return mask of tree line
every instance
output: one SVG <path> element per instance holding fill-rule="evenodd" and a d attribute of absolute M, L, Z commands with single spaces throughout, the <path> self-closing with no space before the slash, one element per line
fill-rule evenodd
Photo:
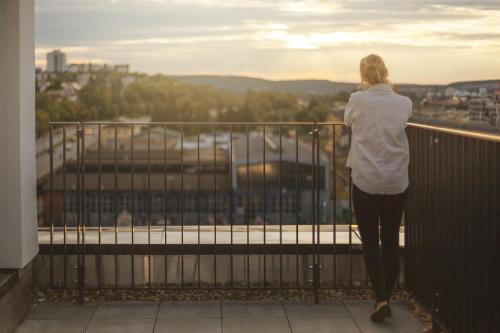
<path fill-rule="evenodd" d="M 123 79 L 126 75 L 109 71 L 101 71 L 92 75 L 88 83 L 76 92 L 76 98 L 65 97 L 58 93 L 62 88 L 62 82 L 76 82 L 76 75 L 65 74 L 53 75 L 42 92 L 37 86 L 36 99 L 36 128 L 38 136 L 46 132 L 50 121 L 88 121 L 113 120 L 121 116 L 131 117 L 150 116 L 152 121 L 245 121 L 266 122 L 277 121 L 281 122 L 294 121 L 326 121 L 335 102 L 348 100 L 349 92 L 341 92 L 336 95 L 302 95 L 273 91 L 255 91 L 249 90 L 244 93 L 235 93 L 205 85 L 196 85 L 179 82 L 164 75 L 129 74 L 135 78 L 133 83 L 125 84 Z"/>

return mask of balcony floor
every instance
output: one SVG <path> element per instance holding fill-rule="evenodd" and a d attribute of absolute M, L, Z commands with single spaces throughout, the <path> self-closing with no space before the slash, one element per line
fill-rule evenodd
<path fill-rule="evenodd" d="M 49 301 L 41 303 L 33 309 L 27 318 L 17 329 L 16 333 L 61 332 L 118 332 L 122 333 L 139 332 L 211 333 L 216 332 L 233 333 L 282 333 L 324 333 L 328 332 L 357 333 L 388 332 L 408 333 L 423 332 L 423 327 L 405 306 L 397 303 L 391 305 L 393 316 L 381 324 L 373 324 L 368 317 L 374 304 L 370 301 L 323 301 L 317 304 L 306 301 L 228 301 L 166 301 L 162 302 L 126 301 L 91 303 L 80 306 L 73 303 Z"/>

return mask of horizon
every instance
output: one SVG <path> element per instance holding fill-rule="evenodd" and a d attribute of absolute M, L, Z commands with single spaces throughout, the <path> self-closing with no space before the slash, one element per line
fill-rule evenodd
<path fill-rule="evenodd" d="M 68 55 L 68 63 L 86 62 L 115 64 L 122 63 L 130 64 L 133 71 L 149 74 L 211 76 L 239 76 L 277 81 L 288 80 L 322 80 L 351 83 L 359 82 L 359 59 L 370 53 L 377 53 L 384 57 L 390 72 L 390 81 L 399 84 L 445 85 L 455 82 L 493 80 L 500 78 L 500 2 L 492 0 L 481 1 L 463 0 L 433 0 L 400 2 L 391 0 L 376 1 L 368 0 L 357 1 L 351 0 L 324 1 L 320 0 L 280 0 L 272 2 L 261 0 L 240 0 L 229 3 L 221 3 L 214 0 L 90 0 L 83 3 L 76 0 L 41 0 L 36 2 L 36 67 L 45 67 L 45 53 L 59 48 Z"/>
<path fill-rule="evenodd" d="M 356 81 L 344 81 L 327 79 L 313 78 L 292 78 L 294 77 L 288 79 L 278 78 L 275 79 L 271 78 L 251 76 L 228 74 L 202 74 L 204 73 L 196 74 L 177 74 L 173 75 L 165 73 L 156 73 L 147 75 L 164 75 L 168 77 L 228 77 L 241 78 L 262 80 L 274 82 L 295 81 L 326 81 L 334 83 L 351 84 L 360 84 L 360 80 Z M 447 82 L 441 83 L 426 83 L 404 82 L 396 82 L 390 81 L 390 84 L 399 85 L 420 85 L 425 86 L 434 85 L 445 86 L 458 83 L 462 83 L 489 81 L 500 81 L 500 76 L 499 78 L 485 79 L 475 79 L 456 81 Z M 135 72 L 142 75 L 147 73 Z"/>
<path fill-rule="evenodd" d="M 160 75 L 168 77 L 209 77 L 232 78 L 251 79 L 268 81 L 273 82 L 282 82 L 305 81 L 324 81 L 334 83 L 359 85 L 360 81 L 340 81 L 327 79 L 313 78 L 290 78 L 286 79 L 280 78 L 271 78 L 252 76 L 233 74 L 202 73 L 184 74 L 154 73 L 148 73 L 131 70 L 129 74 L 136 74 L 140 75 L 144 74 L 149 76 Z M 459 83 L 470 83 L 486 81 L 500 81 L 500 78 L 495 78 L 491 79 L 475 79 L 438 83 L 426 83 L 404 82 L 396 82 L 390 81 L 390 85 L 406 85 L 429 86 L 435 85 L 438 86 L 446 86 Z M 111 64 L 105 63 L 108 65 L 119 65 L 117 64 Z"/>

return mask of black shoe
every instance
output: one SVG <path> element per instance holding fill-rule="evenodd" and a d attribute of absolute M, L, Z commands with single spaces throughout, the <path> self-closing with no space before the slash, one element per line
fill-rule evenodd
<path fill-rule="evenodd" d="M 391 315 L 390 307 L 387 303 L 376 310 L 371 315 L 371 320 L 374 322 L 381 322 Z"/>
<path fill-rule="evenodd" d="M 389 305 L 389 317 L 392 316 L 391 306 L 391 302 L 390 304 L 388 300 L 387 303 L 388 307 Z M 377 304 L 376 302 L 373 306 L 373 309 L 377 309 Z"/>
<path fill-rule="evenodd" d="M 390 303 L 388 302 L 389 309 L 388 312 L 388 317 L 392 316 L 392 312 L 390 307 Z M 374 304 L 374 309 L 378 308 L 377 307 L 377 303 Z"/>

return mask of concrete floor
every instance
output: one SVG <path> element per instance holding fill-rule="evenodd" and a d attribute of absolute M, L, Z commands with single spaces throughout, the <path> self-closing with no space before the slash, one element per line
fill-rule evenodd
<path fill-rule="evenodd" d="M 411 312 L 398 302 L 391 305 L 393 316 L 381 324 L 374 324 L 368 318 L 373 306 L 372 301 L 326 301 L 316 304 L 306 301 L 229 301 L 176 301 L 150 302 L 132 301 L 89 303 L 82 306 L 66 302 L 44 302 L 35 307 L 24 322 L 17 329 L 16 333 L 75 332 L 102 333 L 106 332 L 133 333 L 139 332 L 206 333 L 293 333 L 335 333 L 365 333 L 388 332 L 406 333 L 423 332 L 423 328 Z"/>

